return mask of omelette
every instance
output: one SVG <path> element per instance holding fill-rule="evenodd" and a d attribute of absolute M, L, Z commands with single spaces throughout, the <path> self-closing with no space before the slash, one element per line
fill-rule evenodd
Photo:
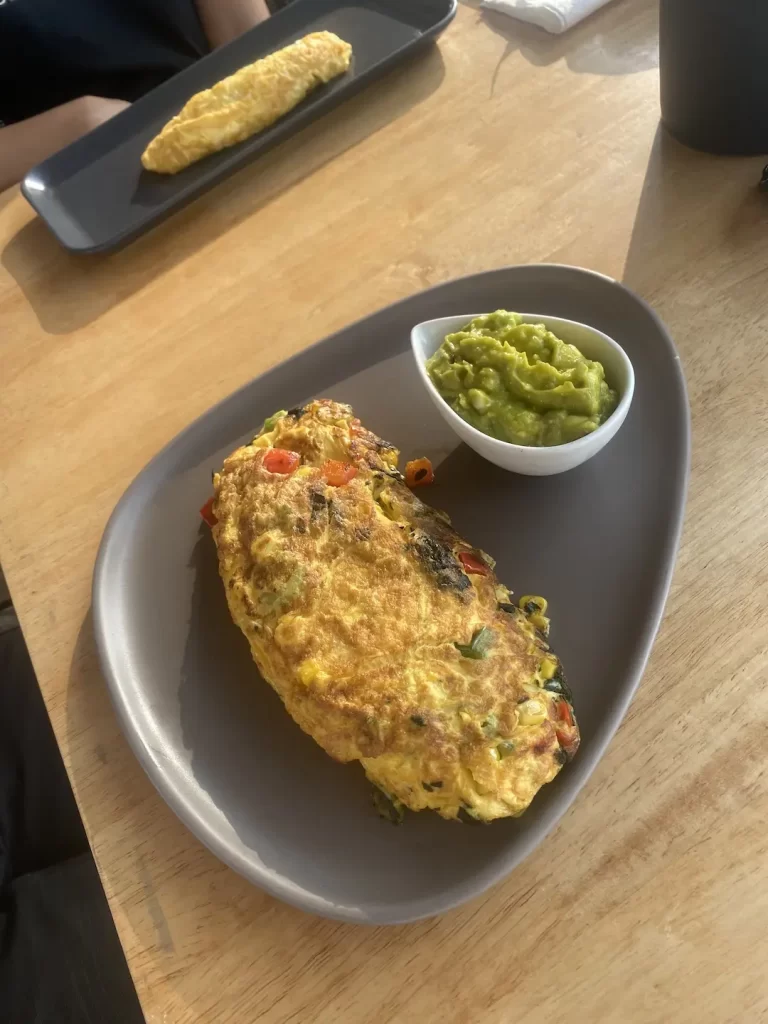
<path fill-rule="evenodd" d="M 291 716 L 330 756 L 342 762 L 360 761 L 377 794 L 380 811 L 399 818 L 404 810 L 433 810 L 445 818 L 486 822 L 523 813 L 541 786 L 553 779 L 578 748 L 579 734 L 561 664 L 549 646 L 545 600 L 532 596 L 513 603 L 510 591 L 495 578 L 493 558 L 458 536 L 446 514 L 427 506 L 406 483 L 427 483 L 433 475 L 427 459 L 408 464 L 405 478 L 398 470 L 399 451 L 363 427 L 349 406 L 325 399 L 268 419 L 252 442 L 235 450 L 214 475 L 214 496 L 202 512 L 211 526 L 230 614 L 248 641 L 261 675 L 277 692 Z"/>
<path fill-rule="evenodd" d="M 141 158 L 145 169 L 159 173 L 174 174 L 206 156 L 240 142 L 270 126 L 294 108 L 316 87 L 331 80 L 349 70 L 352 53 L 351 46 L 331 32 L 323 31 L 309 34 L 288 46 L 238 70 L 212 87 L 194 95 L 179 112 L 149 144 Z"/>

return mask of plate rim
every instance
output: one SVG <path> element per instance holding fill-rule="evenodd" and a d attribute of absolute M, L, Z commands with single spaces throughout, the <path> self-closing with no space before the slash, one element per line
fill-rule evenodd
<path fill-rule="evenodd" d="M 93 570 L 92 597 L 93 628 L 101 668 L 122 733 L 158 793 L 195 838 L 231 869 L 274 897 L 305 912 L 336 920 L 376 926 L 406 924 L 444 914 L 482 895 L 504 879 L 540 845 L 564 817 L 599 764 L 625 716 L 642 679 L 663 618 L 683 532 L 691 466 L 691 415 L 687 386 L 680 357 L 669 330 L 649 303 L 624 283 L 601 272 L 558 262 L 508 265 L 452 278 L 408 295 L 352 321 L 251 378 L 203 412 L 165 444 L 134 477 L 112 511 L 103 532 Z M 338 906 L 283 879 L 276 880 L 265 870 L 256 878 L 253 865 L 230 849 L 213 827 L 194 810 L 181 792 L 169 782 L 153 750 L 135 725 L 114 665 L 109 640 L 106 573 L 122 518 L 135 493 L 174 449 L 183 447 L 219 409 L 263 378 L 292 365 L 379 314 L 398 311 L 419 296 L 432 295 L 455 285 L 490 276 L 531 269 L 563 271 L 603 282 L 628 294 L 650 317 L 669 352 L 681 412 L 682 478 L 671 509 L 663 556 L 664 569 L 653 588 L 651 601 L 652 613 L 637 638 L 639 648 L 622 690 L 606 715 L 603 729 L 579 760 L 588 764 L 579 780 L 537 830 L 522 836 L 513 855 L 499 857 L 500 864 L 479 881 L 468 875 L 460 894 L 446 899 L 436 907 L 434 896 L 402 904 L 366 905 L 368 909 Z"/>

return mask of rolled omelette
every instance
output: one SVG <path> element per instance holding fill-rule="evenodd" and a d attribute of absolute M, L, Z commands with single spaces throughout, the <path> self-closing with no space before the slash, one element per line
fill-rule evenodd
<path fill-rule="evenodd" d="M 516 604 L 494 574 L 492 558 L 456 534 L 447 515 L 423 504 L 398 471 L 398 450 L 363 427 L 349 406 L 324 399 L 269 419 L 252 442 L 232 452 L 214 478 L 214 497 L 208 511 L 230 614 L 247 639 L 262 677 L 275 689 L 293 718 L 330 756 L 342 762 L 359 760 L 389 811 L 431 809 L 446 818 L 485 822 L 523 813 L 541 786 L 553 779 L 578 748 L 579 734 L 561 664 L 549 647 L 545 600 L 525 597 Z"/>
<path fill-rule="evenodd" d="M 346 72 L 350 65 L 352 50 L 350 45 L 331 32 L 323 31 L 310 34 L 284 48 L 240 69 L 211 88 L 194 95 L 181 110 L 148 145 L 142 156 L 142 163 L 145 169 L 159 173 L 174 174 L 206 156 L 240 142 L 270 126 L 295 107 L 316 87 Z"/>

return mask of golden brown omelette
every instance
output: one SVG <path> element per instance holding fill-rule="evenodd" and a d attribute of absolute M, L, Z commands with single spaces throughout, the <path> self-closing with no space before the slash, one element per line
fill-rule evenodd
<path fill-rule="evenodd" d="M 518 607 L 495 575 L 490 557 L 457 535 L 446 515 L 425 505 L 406 485 L 397 467 L 399 451 L 364 428 L 347 405 L 321 400 L 269 419 L 253 442 L 232 452 L 214 478 L 214 499 L 208 511 L 231 615 L 247 638 L 262 676 L 272 685 L 297 723 L 330 755 L 341 762 L 357 760 L 395 810 L 431 808 L 446 818 L 492 819 L 522 814 L 542 785 L 552 780 L 578 747 L 579 735 L 560 663 L 547 644 L 546 602 L 524 597 Z"/>
<path fill-rule="evenodd" d="M 352 47 L 333 33 L 323 31 L 310 34 L 284 48 L 240 69 L 210 88 L 192 96 L 182 109 L 148 145 L 142 156 L 144 169 L 173 175 L 203 157 L 243 141 L 273 124 L 300 103 L 314 89 L 349 70 L 352 54 Z"/>

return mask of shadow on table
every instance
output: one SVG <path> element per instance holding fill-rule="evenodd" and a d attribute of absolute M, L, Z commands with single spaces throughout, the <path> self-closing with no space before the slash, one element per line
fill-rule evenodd
<path fill-rule="evenodd" d="M 659 124 L 651 149 L 623 272 L 624 282 L 650 300 L 662 305 L 675 303 L 677 321 L 685 322 L 679 314 L 679 303 L 689 304 L 693 315 L 701 315 L 703 300 L 714 301 L 723 281 L 721 270 L 724 262 L 748 261 L 763 247 L 768 229 L 768 197 L 757 189 L 763 162 L 759 157 L 726 157 L 699 152 L 680 144 Z M 749 275 L 765 271 L 765 259 L 757 265 L 747 264 L 744 271 Z M 698 272 L 691 272 L 695 262 Z"/>
<path fill-rule="evenodd" d="M 5 245 L 0 261 L 26 295 L 45 332 L 63 335 L 89 324 L 315 172 L 428 98 L 441 84 L 445 71 L 439 48 L 433 47 L 402 65 L 375 84 L 228 179 L 152 231 L 120 251 L 111 254 L 75 255 L 63 249 L 39 218 L 30 221 Z"/>
<path fill-rule="evenodd" d="M 110 853 L 102 868 L 109 883 L 111 911 L 121 920 L 121 937 L 149 1019 L 212 1019 L 241 999 L 260 1014 L 265 1006 L 291 1004 L 296 988 L 307 975 L 302 948 L 308 957 L 329 958 L 335 970 L 343 968 L 365 943 L 364 973 L 383 974 L 393 953 L 380 947 L 383 934 L 402 951 L 417 951 L 419 939 L 437 927 L 433 920 L 398 928 L 370 929 L 314 918 L 269 896 L 215 859 L 167 810 L 152 788 L 121 733 L 99 667 L 90 609 L 81 624 L 72 658 L 68 690 L 66 731 L 70 772 L 76 792 L 98 785 L 102 794 L 101 805 L 90 799 L 90 826 L 100 831 L 94 820 L 101 815 L 116 832 L 106 844 Z M 242 642 L 254 695 L 262 694 L 274 703 L 274 723 L 284 722 L 288 731 L 298 732 L 274 694 L 255 675 L 246 643 L 229 619 L 230 635 Z M 222 941 L 222 960 L 242 968 L 238 976 L 218 985 L 209 983 L 208 960 L 216 955 L 204 935 L 208 931 Z M 205 722 L 187 707 L 189 729 L 205 731 Z M 255 969 L 250 950 L 256 950 L 260 959 Z M 455 928 L 456 914 L 443 919 Z M 523 879 L 519 888 L 524 893 L 531 885 Z M 318 761 L 330 759 L 317 747 Z M 218 602 L 228 620 L 225 601 Z M 211 580 L 219 594 L 220 580 Z"/>
<path fill-rule="evenodd" d="M 12 186 L 0 193 L 0 211 L 17 196 L 17 188 Z"/>
<path fill-rule="evenodd" d="M 481 8 L 481 0 L 459 0 L 463 5 L 478 11 L 478 16 L 492 31 L 506 40 L 507 45 L 494 75 L 494 83 L 500 67 L 517 50 L 526 61 L 536 66 L 547 66 L 564 59 L 571 72 L 604 75 L 623 75 L 652 69 L 658 65 L 658 28 L 655 10 L 648 6 L 632 13 L 631 18 L 642 24 L 643 32 L 633 31 L 629 28 L 627 7 L 623 5 L 610 6 L 596 13 L 564 34 L 556 35 L 498 12 Z"/>
<path fill-rule="evenodd" d="M 724 157 L 699 152 L 679 144 L 660 124 L 652 143 L 622 276 L 623 282 L 650 303 L 659 317 L 673 328 L 673 337 L 686 375 L 691 402 L 692 458 L 688 522 L 696 521 L 699 536 L 720 535 L 724 510 L 742 485 L 734 475 L 732 439 L 735 431 L 747 438 L 760 436 L 761 424 L 742 402 L 740 387 L 748 377 L 760 388 L 765 340 L 764 315 L 757 296 L 768 267 L 765 240 L 768 235 L 768 197 L 757 189 L 763 161 L 758 157 Z M 739 461 L 751 467 L 748 478 L 754 481 L 763 478 L 762 444 L 745 442 Z M 715 587 L 709 595 L 711 609 L 720 597 Z M 713 337 L 722 337 L 720 352 L 712 347 Z M 707 359 L 701 356 L 702 341 L 709 346 Z"/>

